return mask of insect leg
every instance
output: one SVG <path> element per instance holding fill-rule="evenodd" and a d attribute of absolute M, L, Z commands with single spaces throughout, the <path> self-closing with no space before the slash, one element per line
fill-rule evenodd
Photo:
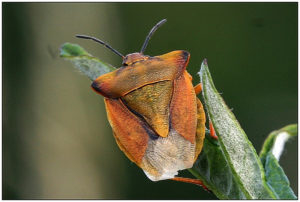
<path fill-rule="evenodd" d="M 202 84 L 200 83 L 198 84 L 194 87 L 195 93 L 198 95 L 201 91 L 202 93 Z"/>
<path fill-rule="evenodd" d="M 170 180 L 182 182 L 193 184 L 200 186 L 205 190 L 209 192 L 211 192 L 204 184 L 201 180 L 197 179 L 187 178 L 180 177 L 176 177 L 171 179 Z"/>
<path fill-rule="evenodd" d="M 216 134 L 215 135 L 215 130 L 214 129 L 211 121 L 209 121 L 209 122 L 210 136 L 215 139 L 218 140 L 218 138 Z"/>

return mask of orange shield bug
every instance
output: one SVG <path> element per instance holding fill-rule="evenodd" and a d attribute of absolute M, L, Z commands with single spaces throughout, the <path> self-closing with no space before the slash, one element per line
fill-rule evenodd
<path fill-rule="evenodd" d="M 202 104 L 195 94 L 201 92 L 201 85 L 198 85 L 194 88 L 191 82 L 192 78 L 186 70 L 189 61 L 190 55 L 187 51 L 179 50 L 153 57 L 144 55 L 145 49 L 152 35 L 166 20 L 164 19 L 155 25 L 149 33 L 139 53 L 132 53 L 124 56 L 106 43 L 96 38 L 83 35 L 77 35 L 78 38 L 91 39 L 105 46 L 123 58 L 122 66 L 115 71 L 99 76 L 91 85 L 93 89 L 104 97 L 105 104 L 108 119 L 113 131 L 114 136 L 119 147 L 131 161 L 140 167 L 151 180 L 155 181 L 174 178 L 178 171 L 192 167 L 202 149 L 205 133 L 205 115 Z"/>

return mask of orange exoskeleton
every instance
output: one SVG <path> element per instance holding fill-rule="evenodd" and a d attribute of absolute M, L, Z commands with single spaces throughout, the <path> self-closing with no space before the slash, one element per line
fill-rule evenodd
<path fill-rule="evenodd" d="M 202 149 L 205 133 L 205 113 L 202 105 L 196 94 L 201 91 L 201 85 L 198 85 L 194 88 L 191 82 L 192 78 L 186 70 L 189 61 L 190 55 L 187 51 L 179 50 L 153 57 L 145 55 L 143 53 L 151 36 L 166 20 L 162 20 L 153 27 L 146 39 L 140 52 L 126 55 L 125 57 L 105 43 L 93 37 L 82 35 L 77 35 L 78 38 L 91 39 L 104 45 L 123 58 L 123 62 L 121 67 L 115 71 L 99 76 L 92 84 L 92 88 L 98 93 L 105 97 L 104 98 L 108 119 L 113 131 L 114 136 L 119 147 L 126 155 L 130 160 L 140 167 L 151 180 L 155 181 L 174 178 L 178 171 L 192 167 Z"/>

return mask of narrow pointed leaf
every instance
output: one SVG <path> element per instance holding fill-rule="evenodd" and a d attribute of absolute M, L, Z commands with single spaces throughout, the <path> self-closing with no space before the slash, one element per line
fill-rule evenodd
<path fill-rule="evenodd" d="M 77 44 L 66 43 L 64 44 L 63 44 L 60 50 L 60 55 L 61 57 L 71 61 L 78 70 L 82 73 L 86 75 L 89 79 L 93 81 L 94 80 L 101 75 L 112 71 L 116 69 L 115 68 L 108 64 L 101 61 L 97 58 L 94 57 Z"/>
<path fill-rule="evenodd" d="M 247 199 L 273 199 L 277 197 L 268 186 L 265 180 L 265 175 L 263 167 L 254 148 L 233 114 L 217 91 L 213 83 L 206 61 L 203 61 L 200 72 L 200 76 L 203 88 L 203 96 L 209 119 L 213 124 L 215 131 L 219 138 L 218 140 L 225 159 L 234 178 L 235 182 L 237 182 L 239 188 Z"/>
<path fill-rule="evenodd" d="M 262 150 L 260 154 L 261 161 L 263 165 L 265 170 L 267 183 L 271 186 L 273 190 L 276 194 L 278 199 L 297 199 L 292 189 L 291 189 L 289 181 L 283 170 L 279 164 L 279 160 L 280 156 L 283 152 L 285 143 L 291 138 L 297 135 L 297 124 L 293 124 L 285 127 L 279 130 L 272 132 L 265 141 Z"/>

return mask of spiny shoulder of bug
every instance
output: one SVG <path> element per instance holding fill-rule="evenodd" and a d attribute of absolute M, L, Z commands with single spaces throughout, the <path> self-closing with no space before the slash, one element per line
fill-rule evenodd
<path fill-rule="evenodd" d="M 155 58 L 157 57 L 152 57 L 148 55 L 144 55 L 144 52 L 146 48 L 151 37 L 157 29 L 167 21 L 168 20 L 164 19 L 160 21 L 150 30 L 150 31 L 145 40 L 140 52 L 130 53 L 125 56 L 112 47 L 107 43 L 97 38 L 85 35 L 76 35 L 76 37 L 84 39 L 89 39 L 101 44 L 102 45 L 109 49 L 113 52 L 121 57 L 122 57 L 123 60 L 121 68 L 122 67 L 124 67 L 129 66 L 142 61 L 145 61 L 151 58 Z M 186 56 L 187 58 L 189 54 L 187 51 L 183 51 L 184 54 L 188 54 Z"/>

